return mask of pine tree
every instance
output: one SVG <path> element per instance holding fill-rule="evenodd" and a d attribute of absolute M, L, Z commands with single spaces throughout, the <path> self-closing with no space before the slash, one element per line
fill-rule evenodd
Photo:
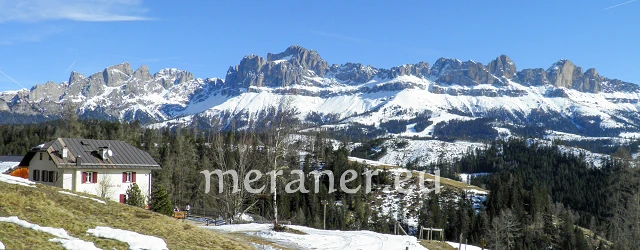
<path fill-rule="evenodd" d="M 159 185 L 155 185 L 152 190 L 151 196 L 149 200 L 149 204 L 150 210 L 164 215 L 171 216 L 173 212 L 173 206 L 166 191 L 163 187 Z"/>
<path fill-rule="evenodd" d="M 133 206 L 142 207 L 146 206 L 145 205 L 144 198 L 137 184 L 133 183 L 127 190 L 126 193 L 127 195 L 126 204 Z"/>

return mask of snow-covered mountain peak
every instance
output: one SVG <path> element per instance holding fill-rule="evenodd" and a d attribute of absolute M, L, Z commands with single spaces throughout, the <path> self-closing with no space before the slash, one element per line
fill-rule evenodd
<path fill-rule="evenodd" d="M 74 102 L 81 116 L 128 121 L 138 119 L 147 124 L 154 123 L 166 125 L 172 121 L 206 126 L 214 119 L 241 122 L 249 114 L 258 116 L 288 96 L 300 113 L 299 118 L 306 123 L 332 129 L 366 125 L 366 131 L 384 134 L 426 137 L 436 132 L 438 124 L 450 121 L 482 121 L 489 118 L 502 131 L 506 125 L 522 127 L 533 126 L 546 126 L 555 131 L 577 134 L 619 134 L 623 131 L 636 131 L 640 122 L 640 88 L 634 84 L 600 76 L 594 68 L 584 71 L 567 60 L 561 60 L 545 70 L 541 68 L 517 70 L 515 62 L 505 55 L 500 55 L 486 65 L 472 60 L 465 61 L 449 58 L 440 58 L 432 66 L 427 62 L 405 64 L 387 69 L 359 63 L 329 64 L 315 51 L 294 45 L 279 53 L 267 53 L 266 58 L 256 55 L 244 56 L 237 65 L 230 67 L 224 79 L 212 78 L 197 78 L 188 71 L 167 67 L 152 75 L 145 65 L 133 71 L 128 63 L 114 65 L 87 77 L 77 72 L 72 72 L 67 83 L 47 83 L 35 86 L 30 90 L 0 93 L 0 110 L 10 114 L 59 116 L 65 103 Z"/>

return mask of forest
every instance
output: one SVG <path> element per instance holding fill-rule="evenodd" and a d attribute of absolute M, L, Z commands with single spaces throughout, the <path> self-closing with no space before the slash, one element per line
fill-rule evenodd
<path fill-rule="evenodd" d="M 359 176 L 351 184 L 355 186 L 363 183 L 366 166 L 348 161 L 350 153 L 345 144 L 336 149 L 325 133 L 299 135 L 284 114 L 276 113 L 259 131 L 251 129 L 251 122 L 243 131 L 201 130 L 195 127 L 167 129 L 151 129 L 142 127 L 138 122 L 126 123 L 95 120 L 84 120 L 73 117 L 36 124 L 0 125 L 0 155 L 23 155 L 32 147 L 59 137 L 121 140 L 147 151 L 161 164 L 162 169 L 153 173 L 154 190 L 165 190 L 171 206 L 184 206 L 189 203 L 193 208 L 210 211 L 231 223 L 239 214 L 249 213 L 272 221 L 277 207 L 278 219 L 316 228 L 323 228 L 323 200 L 327 205 L 326 229 L 347 230 L 369 230 L 386 233 L 393 233 L 394 215 L 381 213 L 373 205 L 373 197 L 362 190 L 356 194 L 347 194 L 340 191 L 329 193 L 330 185 L 326 177 L 320 179 L 320 192 L 287 194 L 278 188 L 275 206 L 269 186 L 260 196 L 244 192 L 232 193 L 227 187 L 219 191 L 217 183 L 212 183 L 213 191 L 208 194 L 204 192 L 203 170 L 236 170 L 242 175 L 252 170 L 301 169 L 306 174 L 314 170 L 331 170 L 337 176 L 352 168 Z M 523 139 L 515 139 L 507 141 L 494 141 L 485 148 L 474 151 L 454 162 L 439 161 L 436 167 L 417 163 L 407 167 L 424 170 L 438 168 L 452 178 L 457 173 L 490 173 L 471 179 L 472 183 L 490 191 L 485 207 L 474 209 L 467 195 L 461 190 L 451 190 L 427 196 L 419 210 L 419 221 L 422 226 L 445 228 L 446 240 L 457 241 L 461 235 L 472 244 L 479 245 L 483 240 L 492 249 L 636 249 L 640 236 L 638 229 L 640 174 L 631 164 L 627 153 L 616 151 L 618 157 L 608 161 L 600 168 L 595 168 L 581 156 L 562 153 L 555 147 L 544 147 Z M 384 173 L 372 179 L 374 185 L 390 184 L 390 177 Z M 284 175 L 277 183 L 284 184 L 298 177 Z M 362 148 L 352 153 L 362 156 L 374 156 Z M 381 142 L 375 141 L 363 144 L 374 147 Z M 314 181 L 310 179 L 304 183 L 311 189 Z M 269 185 L 257 181 L 256 185 Z"/>

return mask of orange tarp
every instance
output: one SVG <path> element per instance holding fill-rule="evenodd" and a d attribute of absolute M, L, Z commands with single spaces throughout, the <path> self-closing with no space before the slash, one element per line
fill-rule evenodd
<path fill-rule="evenodd" d="M 20 167 L 11 172 L 9 175 L 17 177 L 19 177 L 27 179 L 29 178 L 28 173 L 29 175 L 29 171 L 27 167 Z"/>

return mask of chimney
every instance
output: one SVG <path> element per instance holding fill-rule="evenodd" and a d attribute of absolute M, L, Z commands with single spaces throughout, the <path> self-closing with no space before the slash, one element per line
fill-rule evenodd
<path fill-rule="evenodd" d="M 103 161 L 104 161 L 108 160 L 109 154 L 109 147 L 101 147 L 98 149 L 98 153 L 101 157 Z"/>
<path fill-rule="evenodd" d="M 67 146 L 64 146 L 62 150 L 62 156 L 63 160 L 67 160 L 68 156 L 68 150 Z"/>
<path fill-rule="evenodd" d="M 80 167 L 81 163 L 81 156 L 79 155 L 77 156 L 76 157 L 76 166 L 79 167 Z"/>

